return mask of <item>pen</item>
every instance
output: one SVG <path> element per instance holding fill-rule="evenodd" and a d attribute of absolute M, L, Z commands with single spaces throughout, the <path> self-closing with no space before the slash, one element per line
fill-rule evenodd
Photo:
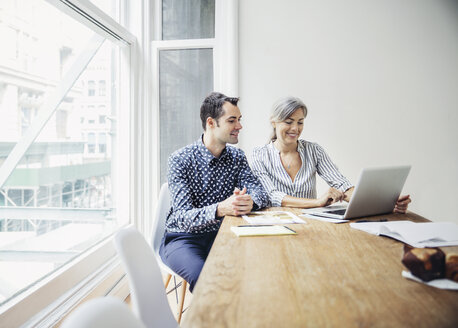
<path fill-rule="evenodd" d="M 294 233 L 296 233 L 296 231 L 292 229 L 285 226 L 283 227 L 293 232 Z"/>
<path fill-rule="evenodd" d="M 356 221 L 356 223 L 371 222 L 387 222 L 387 219 L 380 219 L 378 220 L 362 220 Z"/>
<path fill-rule="evenodd" d="M 238 225 L 238 227 L 258 227 L 269 226 L 273 226 L 271 225 Z"/>

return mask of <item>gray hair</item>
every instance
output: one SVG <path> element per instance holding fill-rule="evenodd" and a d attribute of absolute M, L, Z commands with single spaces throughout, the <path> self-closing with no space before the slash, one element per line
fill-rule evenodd
<path fill-rule="evenodd" d="M 304 113 L 304 117 L 308 116 L 307 115 L 307 108 L 303 102 L 299 98 L 293 97 L 284 97 L 275 102 L 272 109 L 271 122 L 282 122 L 289 118 L 297 109 L 301 108 Z M 275 128 L 273 128 L 273 132 L 270 139 L 271 141 L 275 141 L 277 139 L 276 134 Z"/>

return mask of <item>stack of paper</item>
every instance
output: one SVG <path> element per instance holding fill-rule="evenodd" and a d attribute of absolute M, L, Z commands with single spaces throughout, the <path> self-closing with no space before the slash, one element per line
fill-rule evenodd
<path fill-rule="evenodd" d="M 350 226 L 355 229 L 361 230 L 376 235 L 384 235 L 399 240 L 412 246 L 421 248 L 425 247 L 458 246 L 458 225 L 451 222 L 435 222 L 417 223 L 409 221 L 389 221 L 387 222 L 376 222 L 354 223 L 350 223 Z"/>
<path fill-rule="evenodd" d="M 232 226 L 231 229 L 236 235 L 240 237 L 249 236 L 256 236 L 277 235 L 291 235 L 296 234 L 296 232 L 284 226 L 274 225 L 253 225 L 251 226 Z"/>

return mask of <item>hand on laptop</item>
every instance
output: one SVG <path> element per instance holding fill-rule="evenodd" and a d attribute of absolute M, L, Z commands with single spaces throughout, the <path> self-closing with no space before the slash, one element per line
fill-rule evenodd
<path fill-rule="evenodd" d="M 410 204 L 411 202 L 410 195 L 405 195 L 399 197 L 394 209 L 393 213 L 398 213 L 405 214 L 407 210 L 409 202 Z"/>
<path fill-rule="evenodd" d="M 318 207 L 322 207 L 330 205 L 336 202 L 344 200 L 344 196 L 345 196 L 343 192 L 337 189 L 331 187 L 331 188 L 328 189 L 326 193 L 319 198 L 317 199 Z"/>

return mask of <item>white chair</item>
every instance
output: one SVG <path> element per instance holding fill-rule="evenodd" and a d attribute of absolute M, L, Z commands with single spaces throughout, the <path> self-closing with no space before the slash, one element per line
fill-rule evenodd
<path fill-rule="evenodd" d="M 165 224 L 167 215 L 171 207 L 171 201 L 170 194 L 167 183 L 164 183 L 161 188 L 155 214 L 155 219 L 153 223 L 151 244 L 154 254 L 161 269 L 167 273 L 167 276 L 165 282 L 165 288 L 167 288 L 172 276 L 179 276 L 163 262 L 159 254 L 159 250 L 165 230 Z M 182 290 L 178 302 L 178 307 L 177 311 L 178 323 L 180 323 L 183 311 L 184 302 L 187 288 L 187 281 L 180 277 L 182 280 Z"/>
<path fill-rule="evenodd" d="M 115 236 L 114 241 L 117 252 L 120 257 L 126 271 L 130 288 L 133 311 L 141 320 L 146 327 L 158 327 L 165 328 L 178 326 L 170 308 L 162 281 L 162 276 L 158 264 L 151 248 L 141 233 L 133 227 L 129 227 L 120 230 Z"/>
<path fill-rule="evenodd" d="M 77 308 L 65 319 L 60 327 L 63 328 L 127 328 L 146 328 L 143 324 L 132 312 L 127 305 L 120 300 L 112 297 L 106 296 L 108 297 L 103 297 L 92 299 L 84 303 Z"/>

